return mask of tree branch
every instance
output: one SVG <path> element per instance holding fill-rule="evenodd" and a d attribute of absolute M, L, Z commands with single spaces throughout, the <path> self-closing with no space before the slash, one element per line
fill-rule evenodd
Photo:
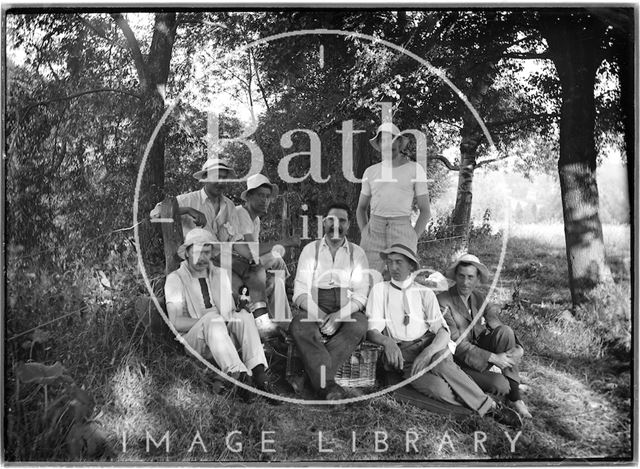
<path fill-rule="evenodd" d="M 102 88 L 100 89 L 96 89 L 88 90 L 76 93 L 71 95 L 60 97 L 50 99 L 33 103 L 26 107 L 23 111 L 24 112 L 23 117 L 32 109 L 38 106 L 45 105 L 55 102 L 60 101 L 75 99 L 75 98 L 89 94 L 103 92 L 112 92 L 125 94 L 134 97 L 138 99 L 143 99 L 139 95 L 134 93 L 127 90 L 116 89 L 108 88 Z"/>
<path fill-rule="evenodd" d="M 78 17 L 81 22 L 89 29 L 95 33 L 98 36 L 104 39 L 110 43 L 110 44 L 118 46 L 120 48 L 124 47 L 123 46 L 107 36 L 104 32 L 99 30 L 85 18 L 79 13 Z"/>
<path fill-rule="evenodd" d="M 432 155 L 428 155 L 428 159 L 432 159 L 437 160 L 441 162 L 450 170 L 455 171 L 459 171 L 460 167 L 451 163 L 448 159 L 441 154 L 434 154 Z"/>
<path fill-rule="evenodd" d="M 550 118 L 559 117 L 559 113 L 552 113 L 540 114 L 533 113 L 517 116 L 512 118 L 494 121 L 489 122 L 485 122 L 487 127 L 496 127 L 506 125 L 513 124 L 532 119 L 541 118 Z"/>
<path fill-rule="evenodd" d="M 505 155 L 500 157 L 488 160 L 486 160 L 476 163 L 475 169 L 482 167 L 486 166 L 492 163 L 503 160 L 509 157 L 509 155 Z"/>
<path fill-rule="evenodd" d="M 547 52 L 543 53 L 523 52 L 513 52 L 509 53 L 505 53 L 500 57 L 507 59 L 507 58 L 516 59 L 540 59 L 551 60 L 551 56 Z"/>
<path fill-rule="evenodd" d="M 127 21 L 121 13 L 112 13 L 111 15 L 114 19 L 122 31 L 127 41 L 130 50 L 133 57 L 135 66 L 138 74 L 142 89 L 146 89 L 148 84 L 146 69 L 146 66 L 137 40 Z"/>

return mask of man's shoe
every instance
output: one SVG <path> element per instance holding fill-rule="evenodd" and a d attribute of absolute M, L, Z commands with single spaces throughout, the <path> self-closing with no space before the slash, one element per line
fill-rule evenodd
<path fill-rule="evenodd" d="M 266 313 L 260 316 L 255 318 L 256 325 L 261 339 L 266 339 L 278 336 L 280 333 L 277 326 Z"/>
<path fill-rule="evenodd" d="M 346 391 L 342 387 L 335 383 L 331 383 L 328 388 L 326 392 L 325 399 L 329 401 L 345 399 L 347 396 Z"/>
<path fill-rule="evenodd" d="M 522 418 L 532 418 L 532 416 L 523 400 L 519 400 L 515 401 L 509 401 L 508 403 L 509 407 L 510 407 L 516 411 Z"/>
<path fill-rule="evenodd" d="M 523 425 L 522 419 L 518 413 L 514 410 L 506 406 L 496 403 L 496 407 L 495 407 L 486 414 L 497 422 L 505 425 L 512 428 L 517 429 L 521 428 Z"/>
<path fill-rule="evenodd" d="M 278 395 L 278 392 L 273 384 L 268 381 L 263 381 L 265 382 L 255 384 L 256 388 L 267 393 L 274 395 Z M 283 402 L 278 399 L 270 397 L 260 396 L 265 399 L 270 404 L 275 405 L 279 405 Z"/>

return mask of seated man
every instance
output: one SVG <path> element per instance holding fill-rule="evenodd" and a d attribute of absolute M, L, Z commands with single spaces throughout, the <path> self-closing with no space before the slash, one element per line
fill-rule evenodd
<path fill-rule="evenodd" d="M 167 276 L 165 287 L 166 305 L 169 319 L 177 331 L 181 333 L 186 343 L 202 356 L 213 358 L 222 372 L 229 374 L 241 381 L 246 381 L 246 376 L 250 374 L 257 388 L 272 392 L 265 373 L 267 362 L 255 322 L 250 314 L 244 310 L 236 311 L 231 291 L 231 284 L 226 271 L 213 265 L 210 259 L 213 245 L 216 241 L 212 234 L 204 229 L 195 228 L 187 233 L 184 243 L 178 250 L 178 255 L 184 260 L 178 269 Z M 240 347 L 242 357 L 241 359 L 235 345 Z"/>
<path fill-rule="evenodd" d="M 485 392 L 503 396 L 508 395 L 508 403 L 523 417 L 531 418 L 530 414 L 520 395 L 518 365 L 524 352 L 522 347 L 511 328 L 500 321 L 494 305 L 488 304 L 482 317 L 456 347 L 455 358 L 465 372 L 471 376 Z M 448 291 L 439 294 L 437 298 L 450 329 L 452 340 L 457 341 L 478 314 L 480 308 L 485 300 L 485 296 L 475 290 L 478 285 L 487 281 L 489 276 L 487 267 L 474 255 L 464 254 L 459 258 L 446 270 L 445 275 L 456 282 Z M 501 372 L 490 371 L 494 364 Z"/>
<path fill-rule="evenodd" d="M 241 199 L 245 201 L 245 205 L 236 207 L 239 221 L 239 233 L 244 236 L 244 241 L 258 243 L 261 226 L 261 217 L 267 214 L 269 206 L 277 196 L 279 191 L 277 185 L 271 184 L 268 178 L 260 173 L 247 178 L 247 189 L 241 193 Z M 260 263 L 266 271 L 280 271 L 281 276 L 267 275 L 266 288 L 266 293 L 270 301 L 270 311 L 273 319 L 274 315 L 277 321 L 289 321 L 291 317 L 291 311 L 287 300 L 284 279 L 290 275 L 281 253 L 274 250 L 274 247 L 279 245 L 283 248 L 300 245 L 300 240 L 297 236 L 274 242 L 260 242 L 258 251 Z M 277 292 L 273 291 L 277 288 Z"/>
<path fill-rule="evenodd" d="M 426 369 L 434 360 L 441 359 L 433 367 L 411 382 L 411 386 L 421 393 L 454 405 L 464 404 L 482 416 L 488 414 L 499 422 L 518 428 L 523 424 L 516 412 L 500 406 L 483 392 L 454 362 L 447 348 L 450 337 L 446 322 L 440 313 L 435 295 L 431 290 L 416 283 L 412 274 L 418 267 L 417 257 L 412 249 L 401 244 L 395 244 L 379 254 L 387 265 L 392 280 L 374 284 L 367 305 L 367 314 L 369 321 L 367 339 L 384 347 L 385 367 L 395 369 L 407 379 Z"/>
<path fill-rule="evenodd" d="M 196 227 L 201 227 L 213 234 L 214 240 L 220 243 L 234 243 L 241 240 L 238 217 L 234 203 L 223 194 L 224 180 L 235 175 L 234 171 L 224 159 L 209 159 L 204 164 L 202 170 L 195 173 L 193 177 L 205 185 L 201 190 L 179 195 L 176 197 L 182 219 L 183 236 Z M 252 301 L 248 308 L 255 318 L 262 338 L 276 334 L 277 328 L 269 318 L 266 300 L 266 274 L 264 268 L 258 265 L 247 244 L 234 244 L 230 266 L 222 265 L 226 270 L 230 269 L 243 280 L 249 289 L 250 296 Z M 222 254 L 218 243 L 212 250 L 214 264 L 220 266 L 228 261 Z M 160 215 L 160 203 L 150 213 L 151 219 Z"/>
<path fill-rule="evenodd" d="M 302 310 L 293 319 L 290 325 L 290 332 L 300 353 L 305 370 L 315 391 L 328 400 L 337 400 L 346 397 L 344 389 L 335 382 L 335 372 L 352 353 L 365 336 L 367 320 L 364 313 L 369 287 L 367 259 L 362 248 L 348 241 L 345 235 L 349 227 L 349 208 L 344 204 L 335 202 L 328 205 L 323 223 L 324 237 L 306 245 L 299 258 L 294 289 L 293 302 Z"/>

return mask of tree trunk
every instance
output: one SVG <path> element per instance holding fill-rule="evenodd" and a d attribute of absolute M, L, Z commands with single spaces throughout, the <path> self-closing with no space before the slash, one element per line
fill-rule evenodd
<path fill-rule="evenodd" d="M 141 53 L 140 46 L 133 32 L 122 15 L 111 14 L 125 35 L 136 68 L 145 105 L 138 112 L 138 122 L 141 129 L 140 154 L 141 159 L 152 134 L 165 109 L 164 99 L 167 86 L 171 59 L 177 24 L 175 13 L 156 13 L 153 35 L 146 61 Z M 139 219 L 144 219 L 155 204 L 164 198 L 164 158 L 166 131 L 164 126 L 157 135 L 148 155 L 138 201 Z M 161 259 L 161 254 L 159 229 L 154 229 L 147 225 L 141 225 L 140 234 L 141 251 L 145 261 L 150 262 Z"/>
<path fill-rule="evenodd" d="M 601 62 L 600 44 L 604 31 L 586 15 L 564 15 L 558 17 L 554 16 L 543 17 L 542 31 L 549 45 L 549 53 L 556 67 L 562 87 L 562 101 L 560 125 L 560 155 L 558 164 L 562 201 L 569 275 L 572 302 L 576 306 L 587 301 L 590 291 L 600 283 L 611 278 L 611 274 L 605 262 L 605 253 L 601 223 L 599 217 L 599 201 L 596 177 L 595 120 L 595 103 L 594 96 L 595 74 Z"/>
<path fill-rule="evenodd" d="M 479 132 L 479 127 L 473 116 L 469 115 L 464 120 L 463 128 L 461 132 L 460 157 L 458 184 L 455 204 L 451 219 L 453 242 L 452 252 L 456 253 L 468 250 L 471 218 L 472 198 L 472 189 L 473 177 L 476 164 L 477 150 L 483 133 Z"/>

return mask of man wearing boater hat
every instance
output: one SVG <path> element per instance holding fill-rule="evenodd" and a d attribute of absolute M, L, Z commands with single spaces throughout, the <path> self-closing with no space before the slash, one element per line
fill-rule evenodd
<path fill-rule="evenodd" d="M 456 341 L 463 336 L 455 351 L 455 359 L 461 366 L 485 392 L 507 397 L 507 402 L 523 417 L 532 417 L 521 397 L 518 367 L 524 352 L 523 348 L 512 329 L 500 321 L 495 305 L 487 304 L 484 313 L 466 335 L 464 333 L 477 316 L 486 296 L 475 290 L 479 285 L 488 281 L 489 275 L 487 267 L 474 255 L 464 254 L 448 267 L 445 276 L 456 282 L 447 292 L 440 293 L 437 298 L 451 332 L 451 339 Z"/>
<path fill-rule="evenodd" d="M 204 184 L 203 189 L 176 196 L 182 221 L 183 232 L 185 236 L 191 230 L 197 227 L 202 227 L 214 236 L 214 241 L 221 243 L 234 243 L 231 258 L 231 266 L 227 266 L 247 285 L 251 299 L 249 310 L 254 315 L 261 337 L 266 337 L 277 334 L 277 327 L 269 318 L 266 300 L 266 273 L 247 244 L 237 242 L 243 240 L 243 236 L 239 233 L 239 219 L 234 203 L 223 194 L 226 179 L 235 177 L 235 172 L 226 160 L 215 158 L 206 161 L 201 170 L 193 174 L 194 178 Z M 221 257 L 220 245 L 214 245 L 212 252 L 214 263 L 219 266 L 225 262 Z M 160 203 L 149 213 L 152 218 L 160 216 Z"/>
<path fill-rule="evenodd" d="M 169 319 L 184 341 L 198 353 L 206 358 L 212 357 L 221 371 L 241 381 L 246 381 L 248 375 L 252 376 L 254 384 L 260 389 L 269 392 L 273 392 L 265 373 L 267 362 L 255 322 L 250 314 L 244 310 L 236 311 L 231 291 L 231 285 L 227 272 L 211 263 L 212 248 L 217 239 L 209 232 L 201 228 L 194 228 L 186 234 L 184 242 L 178 249 L 178 256 L 184 260 L 178 269 L 168 275 L 164 287 L 167 310 Z M 237 352 L 236 343 L 240 348 L 241 355 Z"/>
<path fill-rule="evenodd" d="M 481 416 L 487 415 L 499 422 L 514 427 L 521 427 L 522 421 L 514 411 L 498 404 L 483 392 L 477 384 L 455 364 L 448 349 L 450 337 L 448 327 L 439 309 L 435 294 L 432 290 L 415 282 L 413 273 L 418 269 L 419 264 L 414 250 L 402 244 L 395 244 L 379 254 L 386 263 L 392 279 L 373 285 L 367 304 L 368 330 L 367 339 L 383 346 L 385 367 L 391 371 L 396 370 L 405 379 L 420 375 L 410 383 L 413 388 L 425 395 L 453 405 L 464 405 L 475 411 Z"/>

